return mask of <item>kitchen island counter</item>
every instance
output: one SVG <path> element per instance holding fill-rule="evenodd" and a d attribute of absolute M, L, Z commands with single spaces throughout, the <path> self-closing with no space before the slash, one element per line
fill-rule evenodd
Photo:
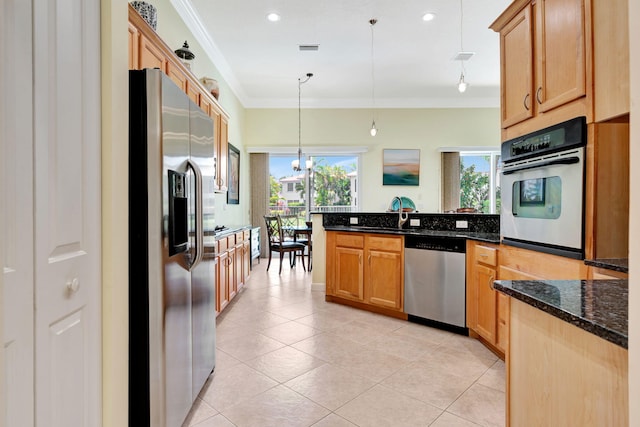
<path fill-rule="evenodd" d="M 624 348 L 628 346 L 628 280 L 560 280 L 538 281 L 511 281 L 499 280 L 494 282 L 495 289 L 513 298 L 523 302 Z"/>

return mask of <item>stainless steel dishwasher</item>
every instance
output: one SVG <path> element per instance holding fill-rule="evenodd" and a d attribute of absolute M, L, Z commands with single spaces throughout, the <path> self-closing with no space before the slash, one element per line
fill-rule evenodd
<path fill-rule="evenodd" d="M 458 333 L 469 335 L 466 326 L 466 286 L 465 263 L 466 242 L 464 238 L 452 237 L 406 235 L 405 240 L 405 280 L 404 307 L 410 321 L 425 324 Z"/>

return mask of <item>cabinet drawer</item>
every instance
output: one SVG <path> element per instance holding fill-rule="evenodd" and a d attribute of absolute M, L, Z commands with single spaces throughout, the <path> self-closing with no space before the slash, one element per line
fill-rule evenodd
<path fill-rule="evenodd" d="M 403 242 L 402 237 L 386 237 L 375 235 L 367 235 L 369 249 L 376 250 L 383 250 L 388 251 L 401 252 L 403 247 Z"/>
<path fill-rule="evenodd" d="M 218 254 L 219 254 L 226 251 L 228 247 L 228 244 L 226 236 L 225 238 L 222 238 L 217 241 L 217 247 L 216 249 Z"/>
<path fill-rule="evenodd" d="M 475 261 L 481 263 L 492 266 L 497 266 L 497 250 L 493 248 L 478 245 L 475 249 Z"/>
<path fill-rule="evenodd" d="M 234 244 L 236 244 L 240 243 L 244 241 L 244 232 L 239 232 L 235 234 L 235 240 Z"/>
<path fill-rule="evenodd" d="M 364 248 L 364 235 L 358 234 L 360 235 L 352 234 L 336 234 L 336 246 L 345 247 L 360 248 Z"/>
<path fill-rule="evenodd" d="M 243 240 L 245 240 L 245 241 L 250 239 L 250 230 L 245 230 L 243 233 Z"/>

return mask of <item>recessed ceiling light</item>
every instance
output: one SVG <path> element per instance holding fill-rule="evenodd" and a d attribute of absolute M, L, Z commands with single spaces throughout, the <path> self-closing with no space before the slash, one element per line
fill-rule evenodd
<path fill-rule="evenodd" d="M 280 20 L 280 15 L 274 12 L 267 14 L 267 19 L 271 22 L 276 22 Z"/>
<path fill-rule="evenodd" d="M 425 21 L 432 21 L 436 17 L 435 13 L 429 12 L 428 12 L 424 14 L 422 18 L 424 22 Z"/>

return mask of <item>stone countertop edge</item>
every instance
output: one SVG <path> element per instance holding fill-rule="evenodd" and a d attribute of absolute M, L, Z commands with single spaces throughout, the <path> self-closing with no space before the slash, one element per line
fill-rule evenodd
<path fill-rule="evenodd" d="M 586 265 L 603 268 L 620 272 L 625 273 L 629 273 L 628 264 L 628 258 L 609 258 L 607 259 L 588 259 L 584 261 Z"/>
<path fill-rule="evenodd" d="M 231 226 L 223 230 L 219 231 L 215 233 L 215 239 L 217 240 L 224 237 L 228 237 L 230 235 L 240 231 L 248 230 L 254 228 L 252 225 L 244 225 L 240 226 Z"/>
<path fill-rule="evenodd" d="M 455 237 L 481 241 L 498 244 L 500 243 L 500 235 L 496 233 L 464 232 L 465 231 L 445 231 L 417 229 L 398 229 L 371 227 L 357 226 L 352 227 L 346 226 L 326 226 L 323 228 L 327 231 L 358 232 L 365 233 L 381 234 L 424 236 L 447 237 Z"/>
<path fill-rule="evenodd" d="M 628 280 L 578 280 L 514 281 L 500 280 L 494 281 L 494 289 L 595 335 L 628 350 Z M 557 302 L 551 301 L 549 287 L 565 292 L 568 296 L 564 303 L 568 305 L 567 300 L 581 309 L 581 313 L 572 312 L 566 307 L 561 307 Z M 593 306 L 589 315 L 585 314 L 586 308 L 589 304 Z M 585 296 L 587 287 L 591 292 L 592 296 Z M 560 295 L 555 295 L 557 299 L 561 300 Z M 579 290 L 580 296 L 576 295 Z"/>

